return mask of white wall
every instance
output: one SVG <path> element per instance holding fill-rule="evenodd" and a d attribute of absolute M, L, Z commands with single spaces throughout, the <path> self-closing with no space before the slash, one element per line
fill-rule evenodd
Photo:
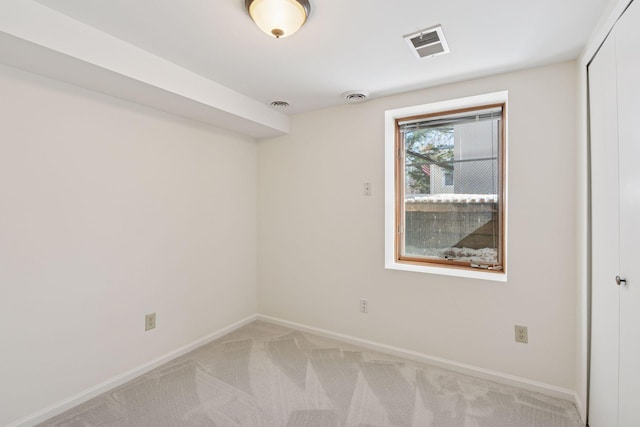
<path fill-rule="evenodd" d="M 5 67 L 0 67 L 0 425 L 5 425 L 178 348 L 256 312 L 256 212 L 257 146 L 253 140 Z M 144 333 L 144 314 L 157 312 L 157 329 Z"/>
<path fill-rule="evenodd" d="M 576 218 L 577 162 L 577 75 L 574 61 L 450 85 L 292 116 L 290 134 L 259 143 L 259 230 L 258 292 L 260 313 L 548 384 L 571 393 L 575 388 L 577 227 L 573 226 Z M 384 110 L 492 92 L 509 90 L 508 119 L 508 242 L 509 282 L 501 283 L 384 269 L 383 166 Z M 529 345 L 514 343 L 514 323 L 529 326 Z M 369 315 L 358 313 L 358 299 L 369 298 Z M 364 197 L 362 187 L 365 181 L 373 184 L 373 197 Z"/>
<path fill-rule="evenodd" d="M 5 67 L 0 67 L 0 331 L 2 346 L 0 369 L 0 426 L 33 413 L 252 314 L 256 311 L 256 269 L 261 313 L 508 374 L 570 390 L 583 384 L 575 362 L 576 306 L 575 300 L 578 230 L 576 200 L 578 165 L 584 158 L 584 148 L 577 149 L 576 63 L 570 62 L 292 116 L 291 134 L 259 143 L 243 137 Z M 491 92 L 509 89 L 509 282 L 505 284 L 384 269 L 383 166 L 384 110 Z M 529 325 L 529 345 L 513 343 L 513 324 Z M 144 313 L 158 312 L 158 329 L 147 333 L 142 330 Z M 369 298 L 369 315 L 358 314 L 358 299 Z M 362 196 L 362 183 L 373 182 L 373 197 Z M 259 227 L 256 231 L 256 197 L 258 201 Z"/>

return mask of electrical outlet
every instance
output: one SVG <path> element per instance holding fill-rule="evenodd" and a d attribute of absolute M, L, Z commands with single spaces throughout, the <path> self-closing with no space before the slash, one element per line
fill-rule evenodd
<path fill-rule="evenodd" d="M 526 326 L 515 325 L 515 341 L 521 343 L 528 343 L 528 330 Z"/>
<path fill-rule="evenodd" d="M 372 187 L 370 182 L 365 182 L 363 185 L 363 195 L 366 196 L 372 196 Z"/>
<path fill-rule="evenodd" d="M 368 312 L 368 300 L 366 299 L 360 299 L 360 313 L 365 314 L 369 313 Z"/>
<path fill-rule="evenodd" d="M 152 313 L 145 315 L 145 331 L 155 329 L 156 325 L 156 313 Z"/>

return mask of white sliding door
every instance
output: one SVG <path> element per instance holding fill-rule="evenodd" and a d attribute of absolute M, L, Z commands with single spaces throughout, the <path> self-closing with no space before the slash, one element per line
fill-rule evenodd
<path fill-rule="evenodd" d="M 616 49 L 614 37 L 610 35 L 589 67 L 589 102 L 590 114 L 592 221 L 592 264 L 591 353 L 589 423 L 591 427 L 617 427 L 618 405 L 618 367 L 619 291 L 614 280 L 619 270 L 619 229 L 618 154 L 616 78 Z"/>
<path fill-rule="evenodd" d="M 619 426 L 624 427 L 640 426 L 640 4 L 636 1 L 629 8 L 616 25 L 617 78 L 618 86 L 618 120 L 620 195 L 620 275 L 626 278 L 626 285 L 620 286 L 620 344 L 619 397 Z"/>
<path fill-rule="evenodd" d="M 589 427 L 640 427 L 640 1 L 634 1 L 621 17 L 589 67 L 590 135 L 591 139 L 592 227 L 591 359 L 590 373 Z"/>

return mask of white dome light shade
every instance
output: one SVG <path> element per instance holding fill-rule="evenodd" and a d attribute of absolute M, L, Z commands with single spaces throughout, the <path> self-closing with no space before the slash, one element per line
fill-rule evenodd
<path fill-rule="evenodd" d="M 277 38 L 286 37 L 296 32 L 306 21 L 310 8 L 309 2 L 305 0 L 246 0 L 245 3 L 251 17 L 262 31 L 271 36 Z"/>

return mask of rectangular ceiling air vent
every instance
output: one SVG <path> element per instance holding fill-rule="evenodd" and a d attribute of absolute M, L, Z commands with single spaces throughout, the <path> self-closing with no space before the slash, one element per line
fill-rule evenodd
<path fill-rule="evenodd" d="M 418 59 L 429 58 L 438 55 L 444 54 L 449 52 L 448 45 L 443 35 L 442 27 L 438 25 L 427 29 L 404 36 L 405 40 Z"/>

